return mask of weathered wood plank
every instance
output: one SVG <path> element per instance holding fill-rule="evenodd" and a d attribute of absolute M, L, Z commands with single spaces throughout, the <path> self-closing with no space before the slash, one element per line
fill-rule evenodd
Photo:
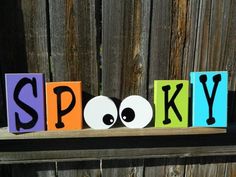
<path fill-rule="evenodd" d="M 102 34 L 102 88 L 103 94 L 111 97 L 115 97 L 122 100 L 125 97 L 133 94 L 137 94 L 146 97 L 147 75 L 148 47 L 150 10 L 150 1 L 141 0 L 135 1 L 136 0 L 128 1 L 104 0 L 102 2 L 102 24 L 103 29 Z"/>
<path fill-rule="evenodd" d="M 230 0 L 224 1 L 216 1 L 209 0 L 205 1 L 200 1 L 199 9 L 198 22 L 197 38 L 196 45 L 194 71 L 205 70 L 225 70 L 226 68 L 225 64 L 223 59 L 226 47 L 226 39 L 228 28 L 228 21 L 231 17 L 230 16 Z"/>
<path fill-rule="evenodd" d="M 236 160 L 235 156 L 230 156 L 232 157 L 228 157 L 226 162 L 227 164 L 226 165 L 225 176 L 229 177 L 233 177 L 236 176 Z"/>
<path fill-rule="evenodd" d="M 21 1 L 17 1 L 11 2 L 7 1 L 3 1 L 0 8 L 1 12 L 0 16 L 2 24 L 0 30 L 0 54 L 0 58 L 2 74 L 9 72 L 41 72 L 46 74 L 47 78 L 49 73 L 48 60 L 47 32 L 46 9 L 46 0 L 41 0 L 31 1 L 23 0 Z"/>
<path fill-rule="evenodd" d="M 160 158 L 158 159 L 145 159 L 144 162 L 144 168 L 145 174 L 144 172 L 144 177 L 164 177 L 166 174 L 165 167 L 166 163 L 166 159 L 164 158 Z"/>
<path fill-rule="evenodd" d="M 209 36 L 210 26 L 211 8 L 212 0 L 200 0 L 198 19 L 197 34 L 196 41 L 195 56 L 194 71 L 203 71 L 207 70 L 207 64 L 209 49 Z"/>
<path fill-rule="evenodd" d="M 0 29 L 0 65 L 1 75 L 0 79 L 2 87 L 0 91 L 4 90 L 4 73 L 40 72 L 45 73 L 47 81 L 49 78 L 48 53 L 47 36 L 46 4 L 46 0 L 41 0 L 29 1 L 25 0 L 19 1 L 9 1 L 5 0 L 1 2 L 0 13 L 1 28 Z M 4 126 L 6 124 L 6 120 L 5 116 L 1 116 L 1 120 Z M 5 110 L 4 101 L 0 104 L 4 107 L 0 108 L 1 112 Z M 4 98 L 1 101 L 5 100 L 5 96 L 4 92 L 0 94 Z"/>
<path fill-rule="evenodd" d="M 65 162 L 57 163 L 57 171 L 58 177 L 79 177 L 77 176 L 86 177 L 101 177 L 100 162 L 101 161 L 83 161 L 81 162 Z"/>
<path fill-rule="evenodd" d="M 51 61 L 52 75 L 53 81 L 73 80 L 81 80 L 83 83 L 83 90 L 88 93 L 92 95 L 98 95 L 99 91 L 99 85 L 98 80 L 99 76 L 98 71 L 98 62 L 96 48 L 96 32 L 95 9 L 95 0 L 82 0 L 78 1 L 74 0 L 49 0 L 50 23 L 51 57 Z"/>
<path fill-rule="evenodd" d="M 169 74 L 168 79 L 182 79 L 182 66 L 183 62 L 184 50 L 186 35 L 187 12 L 187 0 L 178 0 L 176 1 L 172 1 L 172 11 L 171 38 L 170 49 L 169 68 Z"/>
<path fill-rule="evenodd" d="M 169 177 L 184 177 L 185 165 L 185 159 L 175 158 L 164 158 L 162 159 L 145 159 L 145 173 L 144 177 L 164 177 L 162 176 Z"/>
<path fill-rule="evenodd" d="M 18 176 L 27 177 L 33 177 L 31 176 L 38 177 L 56 177 L 56 173 L 55 164 L 53 163 L 40 163 L 36 164 L 38 163 L 34 164 L 17 164 L 9 165 L 11 170 L 11 177 L 20 177 Z"/>
<path fill-rule="evenodd" d="M 26 43 L 25 35 L 25 26 L 27 22 L 24 20 L 28 20 L 28 24 L 30 23 L 30 19 L 25 18 L 23 14 L 22 5 L 20 1 L 9 1 L 5 0 L 1 2 L 0 11 L 0 18 L 1 22 L 0 35 L 0 56 L 1 69 L 2 73 L 0 74 L 3 74 L 7 72 L 27 72 L 28 67 L 27 64 Z M 3 78 L 3 75 L 0 77 Z M 33 20 L 32 16 L 31 20 Z"/>
<path fill-rule="evenodd" d="M 166 160 L 166 164 L 165 169 L 166 177 L 184 177 L 185 171 L 185 159 L 183 158 L 184 159 L 178 158 L 167 158 Z"/>
<path fill-rule="evenodd" d="M 170 0 L 162 0 L 158 1 L 153 1 L 152 12 L 151 30 L 150 39 L 149 70 L 148 96 L 149 102 L 153 103 L 154 84 L 154 80 L 158 80 L 157 79 L 161 80 L 168 79 L 169 65 L 170 51 L 171 39 L 171 35 L 172 13 L 171 15 L 172 7 L 172 1 Z"/>
<path fill-rule="evenodd" d="M 236 64 L 236 59 L 235 61 L 236 53 L 236 35 L 235 31 L 236 25 L 236 14 L 235 10 L 234 10 L 236 6 L 236 2 L 233 0 L 231 0 L 230 6 L 230 10 L 229 15 L 226 21 L 228 21 L 228 27 L 226 43 L 225 50 L 224 58 L 221 59 L 225 62 L 224 65 L 225 66 L 227 67 L 223 69 L 227 69 L 229 72 L 229 89 L 235 91 L 236 89 L 236 78 L 235 80 L 236 74 L 236 70 L 235 72 Z"/>
<path fill-rule="evenodd" d="M 209 44 L 208 49 L 209 47 L 208 55 L 208 59 L 207 66 L 208 70 L 223 70 L 226 68 L 223 64 L 224 62 L 223 58 L 224 58 L 225 49 L 226 45 L 226 41 L 228 26 L 228 19 L 230 18 L 229 14 L 230 8 L 230 0 L 220 1 L 222 0 L 213 0 L 211 6 L 211 14 L 209 28 L 210 28 L 209 35 Z"/>
<path fill-rule="evenodd" d="M 26 54 L 27 60 L 28 72 L 40 73 L 44 73 L 45 75 L 46 80 L 50 80 L 49 71 L 49 57 L 48 53 L 47 24 L 46 0 L 39 0 L 33 1 L 23 0 L 21 1 L 23 20 L 24 24 L 25 40 L 25 44 Z"/>
<path fill-rule="evenodd" d="M 136 177 L 143 177 L 143 166 L 144 160 L 133 160 L 126 159 L 124 160 L 103 160 L 102 163 L 102 176 L 105 177 L 126 177 L 131 177 L 129 176 Z"/>
<path fill-rule="evenodd" d="M 187 12 L 186 30 L 184 52 L 182 68 L 182 79 L 189 79 L 189 73 L 194 70 L 195 49 L 196 47 L 196 39 L 197 33 L 198 21 L 199 7 L 200 1 L 192 0 L 188 1 L 187 2 Z"/>
<path fill-rule="evenodd" d="M 0 152 L 0 164 L 26 163 L 46 162 L 50 162 L 59 161 L 57 162 L 66 161 L 79 161 L 96 160 L 105 159 L 103 160 L 126 159 L 129 157 L 129 159 L 135 159 L 140 158 L 138 159 L 151 158 L 169 158 L 182 157 L 180 158 L 188 157 L 207 156 L 212 159 L 215 156 L 223 156 L 236 155 L 235 146 L 217 146 L 211 147 L 213 146 L 199 147 L 169 147 L 147 148 L 135 148 L 129 149 L 131 148 L 115 149 L 106 149 L 84 150 L 63 150 L 31 151 L 6 152 Z"/>
<path fill-rule="evenodd" d="M 229 109 L 228 116 L 230 120 L 230 122 L 235 122 L 236 111 L 235 106 L 236 108 L 236 69 L 235 71 L 236 65 L 236 59 L 235 61 L 236 53 L 236 31 L 235 33 L 236 25 L 236 13 L 235 9 L 236 5 L 236 1 L 232 0 L 231 1 L 230 6 L 229 15 L 225 21 L 228 21 L 227 25 L 228 23 L 227 29 L 228 27 L 226 41 L 224 57 L 223 55 L 221 59 L 224 61 L 223 67 L 224 66 L 225 67 L 224 69 L 228 70 L 229 74 L 229 85 L 228 83 L 229 89 L 229 103 L 228 101 Z"/>
<path fill-rule="evenodd" d="M 202 128 L 198 127 L 186 128 L 149 128 L 139 129 L 119 128 L 115 128 L 102 130 L 86 129 L 79 130 L 65 131 L 53 131 L 35 132 L 24 134 L 15 134 L 9 133 L 5 126 L 5 128 L 0 128 L 0 140 L 5 140 L 36 139 L 53 139 L 58 138 L 56 139 L 69 138 L 83 138 L 104 137 L 128 137 L 157 136 L 168 136 L 189 135 L 202 135 L 207 134 L 205 135 L 216 134 L 224 134 L 226 133 L 226 129 L 220 128 Z"/>
<path fill-rule="evenodd" d="M 188 159 L 187 162 L 185 170 L 185 176 L 197 177 L 201 176 L 202 177 L 220 177 L 225 176 L 226 168 L 226 164 L 225 157 L 199 157 L 201 158 L 196 158 Z"/>

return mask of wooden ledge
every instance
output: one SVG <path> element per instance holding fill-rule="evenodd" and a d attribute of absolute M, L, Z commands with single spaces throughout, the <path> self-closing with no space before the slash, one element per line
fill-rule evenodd
<path fill-rule="evenodd" d="M 72 138 L 76 138 L 109 137 L 128 137 L 151 136 L 164 136 L 187 135 L 193 135 L 216 134 L 223 134 L 227 132 L 227 128 L 204 128 L 200 127 L 178 128 L 154 128 L 154 127 L 139 129 L 131 129 L 123 127 L 121 128 L 113 128 L 105 130 L 99 130 L 87 129 L 72 131 L 48 131 L 38 132 L 19 134 L 15 134 L 9 133 L 6 127 L 0 129 L 0 140 L 9 140 L 32 139 L 53 139 Z"/>

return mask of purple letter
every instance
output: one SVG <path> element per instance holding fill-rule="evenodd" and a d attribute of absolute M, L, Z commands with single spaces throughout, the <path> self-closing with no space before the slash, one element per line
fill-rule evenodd
<path fill-rule="evenodd" d="M 44 98 L 44 83 L 43 74 L 5 74 L 6 86 L 6 94 L 7 106 L 8 126 L 9 132 L 15 133 L 28 132 L 41 131 L 45 130 L 45 121 Z"/>

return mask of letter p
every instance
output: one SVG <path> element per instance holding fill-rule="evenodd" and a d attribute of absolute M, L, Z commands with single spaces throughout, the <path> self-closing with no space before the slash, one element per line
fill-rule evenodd
<path fill-rule="evenodd" d="M 81 82 L 53 82 L 49 83 L 46 83 L 46 88 L 47 110 L 47 125 L 48 130 L 71 130 L 82 129 L 82 93 Z"/>

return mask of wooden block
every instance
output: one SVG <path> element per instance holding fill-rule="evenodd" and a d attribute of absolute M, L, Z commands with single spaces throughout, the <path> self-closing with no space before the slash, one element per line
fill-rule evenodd
<path fill-rule="evenodd" d="M 189 103 L 188 99 L 189 93 L 188 94 L 189 82 L 186 80 L 155 80 L 154 83 L 154 93 L 155 115 L 155 127 L 187 127 L 188 125 L 188 107 Z"/>
<path fill-rule="evenodd" d="M 122 122 L 126 127 L 131 128 L 143 128 L 149 124 L 152 119 L 153 115 L 153 111 L 151 106 L 149 102 L 144 98 L 140 96 L 136 95 L 131 95 L 126 98 L 121 102 L 119 110 L 119 115 Z"/>
<path fill-rule="evenodd" d="M 44 78 L 43 74 L 33 74 L 27 74 L 5 74 L 6 94 L 7 109 L 8 125 L 8 130 L 13 133 L 30 132 L 41 131 L 45 130 L 45 120 L 44 97 Z"/>
<path fill-rule="evenodd" d="M 114 102 L 108 97 L 104 96 L 100 95 L 102 96 L 97 96 L 90 100 L 86 105 L 84 109 L 84 117 L 85 121 L 88 125 L 90 127 L 93 129 L 107 129 L 113 126 L 115 123 L 117 119 L 118 113 L 117 108 Z"/>
<path fill-rule="evenodd" d="M 46 93 L 47 121 L 47 129 L 50 130 L 71 130 L 82 129 L 82 85 L 80 81 L 76 82 L 52 82 L 46 83 Z"/>
<path fill-rule="evenodd" d="M 190 80 L 192 87 L 192 103 L 193 111 L 192 109 L 193 126 L 196 127 L 200 126 L 201 127 L 227 127 L 227 108 L 228 78 L 228 74 L 226 71 L 220 72 L 190 72 Z"/>

